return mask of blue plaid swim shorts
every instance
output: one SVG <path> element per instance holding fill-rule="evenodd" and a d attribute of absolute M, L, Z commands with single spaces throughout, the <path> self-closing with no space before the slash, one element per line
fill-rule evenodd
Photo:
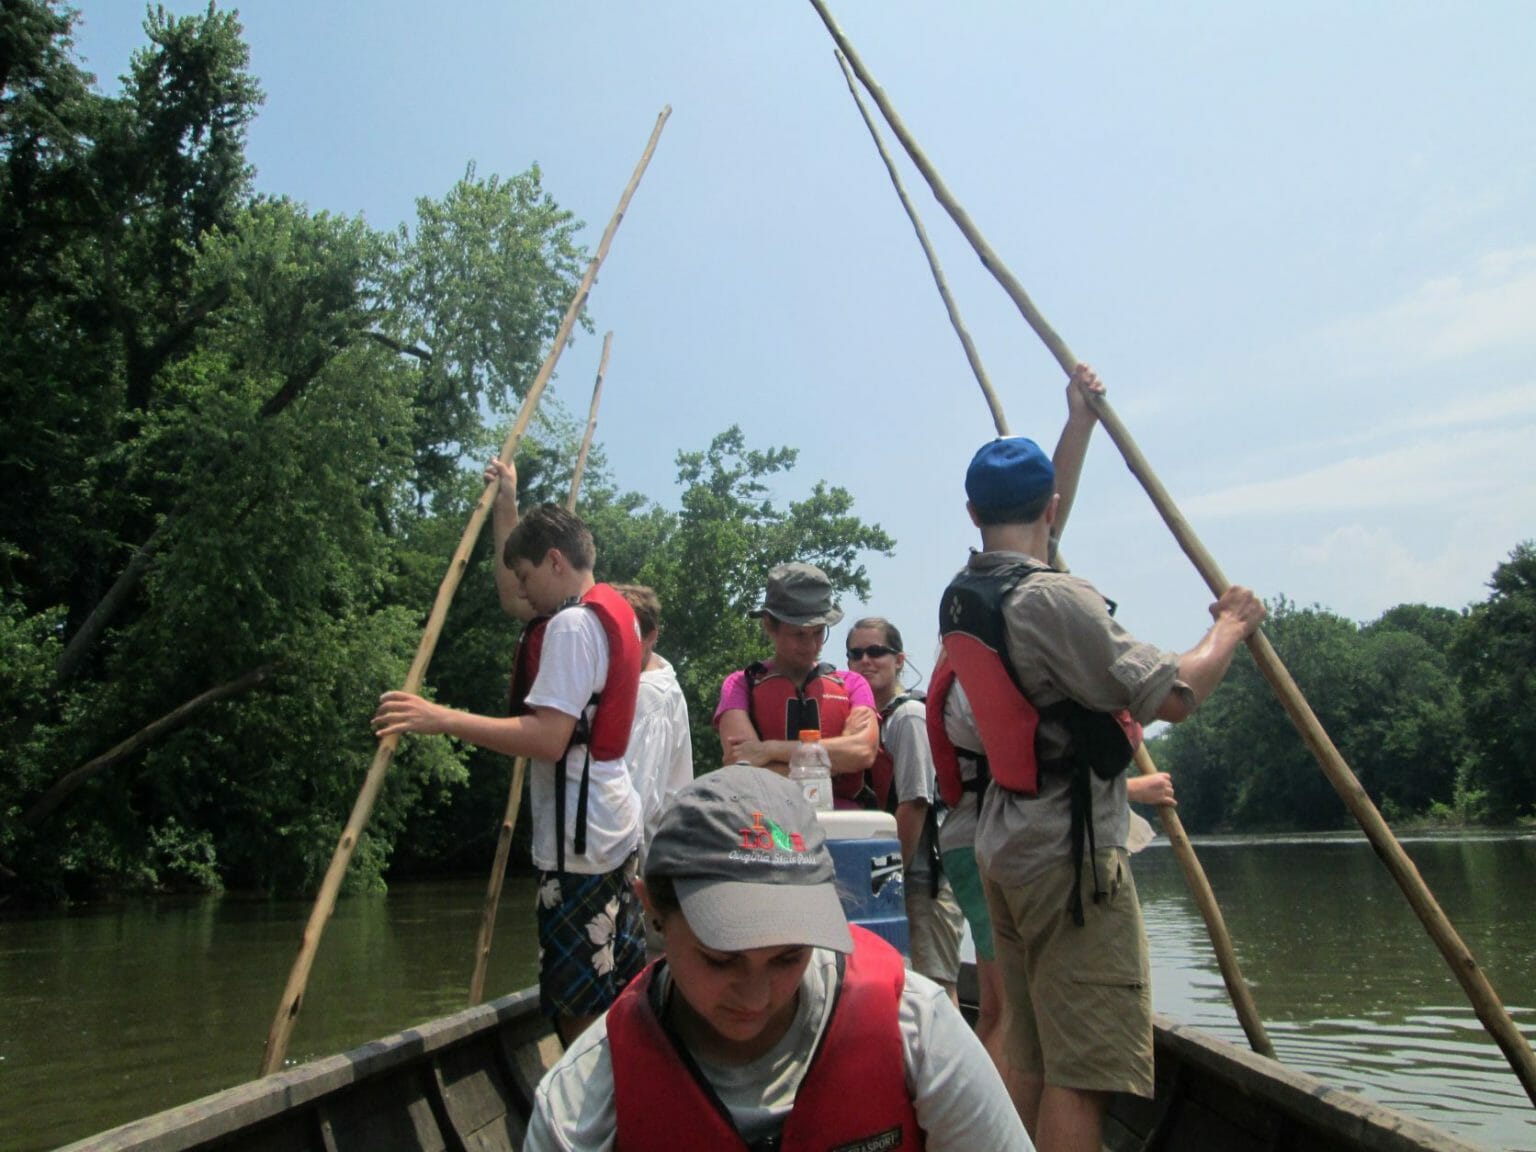
<path fill-rule="evenodd" d="M 633 891 L 634 857 L 624 865 L 606 874 L 540 872 L 536 906 L 540 961 L 540 1001 L 542 1011 L 549 1017 L 598 1015 L 607 1009 L 631 979 L 642 969 L 645 961 L 645 940 L 641 907 Z"/>

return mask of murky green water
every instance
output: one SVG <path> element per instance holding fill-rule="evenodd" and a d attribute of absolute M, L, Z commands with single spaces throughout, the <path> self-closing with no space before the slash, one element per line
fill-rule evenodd
<path fill-rule="evenodd" d="M 1491 1149 L 1536 1149 L 1536 1110 L 1386 869 L 1359 837 L 1207 838 L 1195 846 L 1220 904 L 1271 1040 L 1282 1060 Z M 1403 838 L 1404 847 L 1528 1040 L 1536 1035 L 1536 836 L 1472 838 Z M 1153 957 L 1154 1002 L 1157 1009 L 1241 1045 L 1247 1044 L 1226 996 L 1204 927 L 1172 852 L 1159 842 L 1135 859 Z"/>
<path fill-rule="evenodd" d="M 47 1149 L 249 1079 L 258 1072 L 266 1037 L 311 908 L 308 902 L 250 902 L 226 899 L 140 901 L 124 907 L 0 921 L 0 1150 Z M 465 1007 L 485 889 L 483 880 L 395 886 L 388 896 L 341 900 L 323 939 L 288 1055 L 294 1064 L 333 1053 Z M 485 989 L 491 999 L 536 982 L 532 882 L 507 879 Z"/>
<path fill-rule="evenodd" d="M 123 907 L 0 921 L 0 1149 L 45 1149 L 252 1077 L 310 905 L 225 899 L 146 901 Z M 1440 1126 L 1486 1148 L 1536 1149 L 1536 1112 L 1386 872 L 1358 838 L 1203 840 L 1196 846 L 1222 905 L 1272 1039 L 1284 1060 Z M 298 1061 L 326 1055 L 464 1006 L 484 881 L 397 886 L 387 898 L 344 900 L 326 933 L 289 1056 Z M 1407 840 L 1409 853 L 1527 1036 L 1536 1032 L 1536 836 Z M 1154 998 L 1158 1009 L 1243 1044 L 1201 925 L 1172 853 L 1157 843 L 1135 862 L 1154 955 Z M 531 885 L 508 881 L 488 983 L 489 996 L 527 986 L 535 977 Z"/>

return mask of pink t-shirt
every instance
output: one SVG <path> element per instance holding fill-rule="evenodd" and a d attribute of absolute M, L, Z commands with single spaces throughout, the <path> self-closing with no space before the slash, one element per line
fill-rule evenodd
<path fill-rule="evenodd" d="M 719 702 L 711 722 L 717 727 L 721 716 L 726 711 L 734 709 L 750 712 L 749 697 L 744 670 L 738 670 L 731 673 L 725 680 L 722 686 Z M 876 707 L 871 687 L 861 675 L 845 669 L 836 671 L 835 675 L 843 681 L 851 707 L 868 707 L 874 711 Z M 766 663 L 766 667 L 772 668 L 771 661 Z"/>

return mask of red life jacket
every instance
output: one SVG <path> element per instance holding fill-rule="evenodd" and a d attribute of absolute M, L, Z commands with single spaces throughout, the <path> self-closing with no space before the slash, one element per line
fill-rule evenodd
<path fill-rule="evenodd" d="M 748 718 L 760 740 L 795 740 L 802 729 L 816 728 L 824 739 L 841 735 L 852 710 L 845 682 L 828 663 L 819 663 L 811 671 L 803 684 L 796 686 L 792 680 L 761 662 L 747 666 L 744 672 L 748 694 Z M 833 776 L 833 798 L 846 802 L 843 806 L 856 806 L 864 781 L 859 773 L 840 773 Z"/>
<path fill-rule="evenodd" d="M 990 778 L 990 769 L 985 756 L 967 752 L 977 763 L 978 773 L 969 781 L 963 777 L 960 762 L 961 752 L 950 739 L 944 721 L 945 706 L 956 679 L 954 665 L 942 654 L 930 680 L 928 693 L 925 703 L 925 717 L 931 755 L 934 763 L 940 797 L 949 808 L 958 807 L 966 790 L 983 791 Z"/>
<path fill-rule="evenodd" d="M 902 955 L 876 935 L 851 924 L 855 950 L 843 965 L 832 1015 L 786 1119 L 776 1148 L 783 1152 L 822 1152 L 827 1149 L 920 1149 L 925 1145 L 907 1085 L 898 1014 L 905 973 Z M 607 1012 L 607 1028 L 616 1106 L 615 1152 L 671 1152 L 676 1149 L 749 1150 L 722 1103 L 664 1019 L 653 964 L 628 986 Z"/>
<path fill-rule="evenodd" d="M 580 785 L 573 844 L 578 855 L 585 852 L 590 760 L 609 761 L 621 758 L 627 749 L 637 700 L 641 668 L 641 644 L 634 609 L 610 584 L 597 583 L 577 600 L 570 601 L 559 610 L 580 606 L 595 612 L 608 642 L 608 670 L 605 684 L 588 702 L 596 709 L 590 723 L 584 713 L 579 719 L 557 767 L 557 774 L 565 774 L 568 751 L 579 744 L 586 747 Z M 526 625 L 515 649 L 509 696 L 509 715 L 526 715 L 531 711 L 524 702 L 537 676 L 545 630 L 552 616 L 541 616 Z M 559 779 L 555 786 L 557 869 L 563 873 L 566 790 Z"/>
<path fill-rule="evenodd" d="M 1125 710 L 1109 715 L 1093 712 L 1068 699 L 1038 710 L 1019 687 L 1007 651 L 1003 602 L 1011 591 L 1040 568 L 1021 562 L 986 571 L 964 569 L 952 582 L 941 600 L 940 631 L 944 658 L 935 670 L 927 702 L 927 725 L 942 797 L 948 805 L 958 804 L 963 790 L 957 754 L 943 727 L 944 702 L 956 677 L 964 687 L 985 753 L 990 778 L 1001 786 L 1028 796 L 1037 795 L 1041 764 L 1036 753 L 1036 735 L 1042 714 L 1066 722 L 1072 732 L 1074 756 L 1079 754 L 1102 776 L 1111 777 L 1124 769 L 1141 738 L 1141 727 Z M 1049 762 L 1044 767 L 1070 767 Z"/>

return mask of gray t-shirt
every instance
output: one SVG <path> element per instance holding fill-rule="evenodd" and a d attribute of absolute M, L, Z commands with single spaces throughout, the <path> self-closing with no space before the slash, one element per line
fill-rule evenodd
<path fill-rule="evenodd" d="M 1033 1152 L 1033 1146 L 986 1051 L 938 985 L 909 970 L 897 1013 L 907 1082 L 928 1152 Z M 701 1064 L 701 1068 L 748 1143 L 778 1132 L 790 1111 L 810 1057 L 830 1015 L 836 978 L 836 954 L 816 949 L 802 980 L 796 1017 L 781 1042 L 759 1058 L 742 1065 Z M 608 1152 L 613 1148 L 616 1124 L 613 1075 L 605 1015 L 584 1032 L 540 1082 L 522 1152 Z"/>
<path fill-rule="evenodd" d="M 896 707 L 884 720 L 881 730 L 881 741 L 893 760 L 893 787 L 898 804 L 918 800 L 934 805 L 937 797 L 935 771 L 926 728 L 925 704 L 915 699 L 909 699 Z M 931 879 L 930 848 L 932 825 L 926 823 L 905 875 L 909 889 L 914 882 L 928 883 Z"/>
<path fill-rule="evenodd" d="M 1085 579 L 1050 569 L 1017 552 L 972 553 L 969 568 L 984 571 L 1025 560 L 1038 570 L 1012 591 L 1003 604 L 1009 653 L 1021 688 L 1038 709 L 1069 699 L 1097 712 L 1128 711 L 1139 722 L 1151 721 L 1171 691 L 1190 691 L 1177 680 L 1179 655 L 1138 641 L 1115 622 L 1103 597 Z M 1070 774 L 1063 772 L 1041 773 L 1038 795 L 1032 797 L 991 787 L 982 801 L 975 848 L 981 870 L 998 884 L 1019 885 L 1071 858 Z M 1098 850 L 1126 847 L 1129 811 L 1126 798 L 1126 777 L 1123 773 L 1108 781 L 1090 775 L 1094 831 Z M 1066 753 L 1070 738 L 1065 722 L 1042 720 L 1035 745 L 1042 761 Z"/>

